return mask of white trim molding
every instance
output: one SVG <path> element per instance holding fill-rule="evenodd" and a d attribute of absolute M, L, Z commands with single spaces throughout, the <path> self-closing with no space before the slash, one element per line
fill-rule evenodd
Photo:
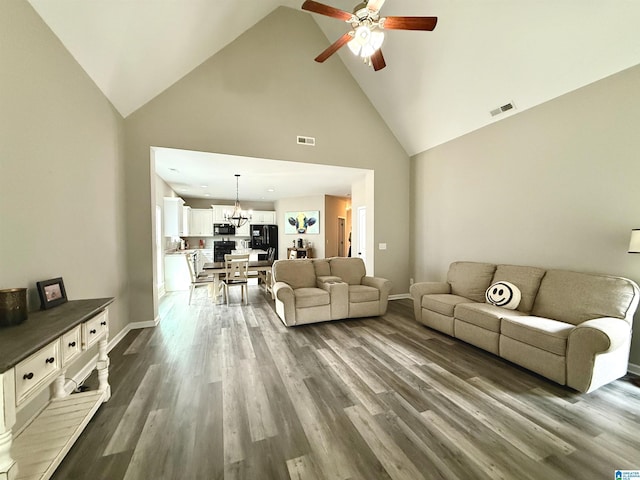
<path fill-rule="evenodd" d="M 628 366 L 628 372 L 640 376 L 640 365 L 629 363 Z"/>

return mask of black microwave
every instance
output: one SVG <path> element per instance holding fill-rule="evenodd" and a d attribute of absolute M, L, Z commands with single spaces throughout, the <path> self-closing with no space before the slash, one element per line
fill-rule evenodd
<path fill-rule="evenodd" d="M 235 235 L 236 228 L 234 225 L 228 224 L 214 224 L 214 235 Z"/>

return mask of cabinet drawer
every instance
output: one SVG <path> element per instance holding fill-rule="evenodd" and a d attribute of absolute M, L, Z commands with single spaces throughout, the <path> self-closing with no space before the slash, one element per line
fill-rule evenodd
<path fill-rule="evenodd" d="M 108 330 L 108 316 L 107 311 L 103 311 L 82 325 L 83 333 L 83 340 L 84 348 L 88 349 L 107 334 Z"/>
<path fill-rule="evenodd" d="M 81 327 L 79 324 L 77 327 L 62 336 L 61 342 L 62 360 L 62 367 L 66 366 L 74 360 L 82 352 L 81 335 Z"/>
<path fill-rule="evenodd" d="M 56 340 L 21 362 L 16 367 L 15 373 L 16 389 L 16 405 L 20 405 L 23 402 L 30 396 L 37 393 L 44 387 L 49 384 L 51 379 L 61 372 L 60 346 L 59 340 Z"/>

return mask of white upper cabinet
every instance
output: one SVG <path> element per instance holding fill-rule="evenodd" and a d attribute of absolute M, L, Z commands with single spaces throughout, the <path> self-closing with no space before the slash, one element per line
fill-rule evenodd
<path fill-rule="evenodd" d="M 182 226 L 183 224 L 182 232 L 182 236 L 188 236 L 190 235 L 191 227 L 190 229 L 191 221 L 191 207 L 187 206 L 183 206 L 183 211 Z"/>
<path fill-rule="evenodd" d="M 184 228 L 183 213 L 184 199 L 177 197 L 164 197 L 163 207 L 164 217 L 164 236 L 177 237 L 183 235 Z"/>
<path fill-rule="evenodd" d="M 254 224 L 273 224 L 273 225 L 277 224 L 276 217 L 276 211 L 253 211 L 251 223 Z"/>
<path fill-rule="evenodd" d="M 224 218 L 225 211 L 231 212 L 233 210 L 233 206 L 225 205 L 212 205 L 213 217 L 213 223 L 227 223 Z"/>
<path fill-rule="evenodd" d="M 190 230 L 189 235 L 198 237 L 201 236 L 213 236 L 214 213 L 213 209 L 191 209 L 191 213 Z"/>

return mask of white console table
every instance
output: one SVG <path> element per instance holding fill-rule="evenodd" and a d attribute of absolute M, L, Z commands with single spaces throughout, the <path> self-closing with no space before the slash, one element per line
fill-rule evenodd
<path fill-rule="evenodd" d="M 20 325 L 0 329 L 0 480 L 37 479 L 49 479 L 102 403 L 110 399 L 110 388 L 108 382 L 109 359 L 107 353 L 107 344 L 109 327 L 107 306 L 113 302 L 113 298 L 70 301 L 49 310 L 30 313 L 28 319 Z M 67 369 L 83 352 L 97 344 L 98 355 L 95 367 L 98 373 L 99 390 L 68 395 L 65 389 L 65 376 Z M 16 414 L 46 388 L 51 389 L 50 400 L 44 409 L 15 438 L 12 431 L 16 421 Z"/>

